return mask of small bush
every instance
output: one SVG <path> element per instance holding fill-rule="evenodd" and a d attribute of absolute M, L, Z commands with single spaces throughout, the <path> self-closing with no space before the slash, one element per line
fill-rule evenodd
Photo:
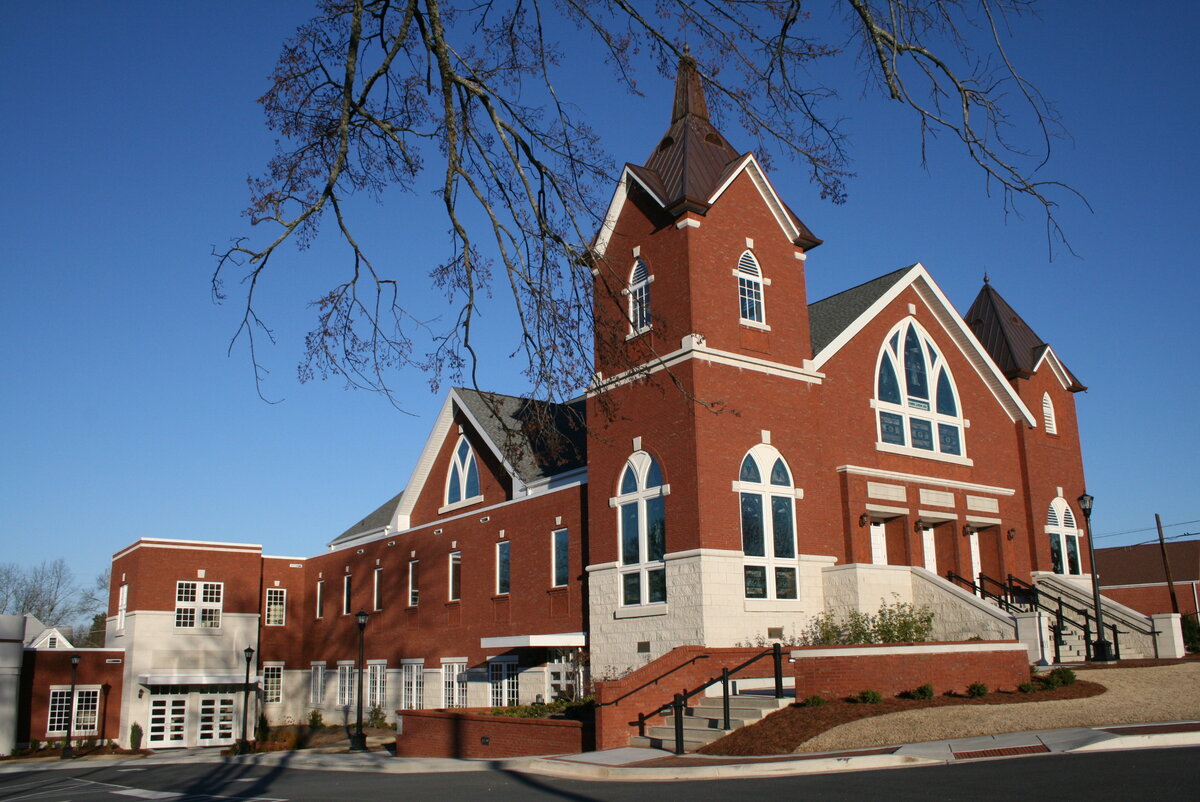
<path fill-rule="evenodd" d="M 826 702 L 825 698 L 819 695 L 811 695 L 804 698 L 802 701 L 803 707 L 814 707 L 812 708 L 823 706 Z"/>
<path fill-rule="evenodd" d="M 136 722 L 130 726 L 130 745 L 131 749 L 136 750 L 140 749 L 142 744 L 143 732 L 142 727 Z"/>
<path fill-rule="evenodd" d="M 1033 693 L 1038 689 L 1034 682 L 1029 681 L 1018 684 L 1018 691 L 1025 694 Z"/>
<path fill-rule="evenodd" d="M 1058 667 L 1049 672 L 1049 676 L 1057 677 L 1059 685 L 1068 686 L 1073 685 L 1076 681 L 1076 674 L 1072 669 L 1064 667 Z"/>
<path fill-rule="evenodd" d="M 868 689 L 860 692 L 856 698 L 859 703 L 868 704 L 877 704 L 882 702 L 882 695 L 877 691 L 872 689 Z"/>
<path fill-rule="evenodd" d="M 258 718 L 254 733 L 255 742 L 266 742 L 269 738 L 269 726 L 265 715 L 260 714 Z"/>
<path fill-rule="evenodd" d="M 1061 675 L 1057 675 L 1052 672 L 1043 676 L 1039 676 L 1037 680 L 1045 689 L 1050 690 L 1056 689 L 1062 685 L 1062 680 Z"/>
<path fill-rule="evenodd" d="M 972 698 L 979 698 L 987 696 L 989 692 L 988 686 L 980 682 L 974 682 L 969 685 L 967 689 L 968 696 Z"/>
<path fill-rule="evenodd" d="M 1183 615 L 1181 622 L 1183 638 L 1187 652 L 1200 652 L 1200 617 L 1196 614 Z"/>
<path fill-rule="evenodd" d="M 321 711 L 317 709 L 311 709 L 308 718 L 308 727 L 315 729 L 321 728 L 324 726 L 323 719 L 323 715 Z"/>
<path fill-rule="evenodd" d="M 916 699 L 925 700 L 932 699 L 934 696 L 934 689 L 932 685 L 928 683 L 926 683 L 911 691 L 912 698 Z"/>
<path fill-rule="evenodd" d="M 370 710 L 366 724 L 369 728 L 384 728 L 388 726 L 385 713 L 380 706 L 375 706 Z"/>
<path fill-rule="evenodd" d="M 29 743 L 28 751 L 35 752 L 39 751 L 42 747 L 41 742 L 37 739 L 31 739 Z"/>

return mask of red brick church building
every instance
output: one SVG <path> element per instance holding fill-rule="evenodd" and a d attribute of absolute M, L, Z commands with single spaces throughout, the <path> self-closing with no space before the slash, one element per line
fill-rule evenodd
<path fill-rule="evenodd" d="M 267 556 L 255 545 L 141 539 L 114 555 L 106 647 L 121 654 L 119 738 L 139 722 L 151 747 L 225 743 L 237 736 L 247 646 L 262 709 L 270 721 L 304 720 L 315 709 L 330 723 L 351 716 L 358 638 L 355 613 L 365 610 L 365 703 L 385 710 L 527 703 L 574 691 L 583 654 L 594 677 L 617 676 L 681 645 L 729 646 L 759 638 L 798 638 L 818 611 L 875 610 L 883 600 L 928 604 L 937 611 L 935 636 L 948 640 L 1015 637 L 1016 621 L 945 577 L 1080 578 L 1090 570 L 1078 497 L 1085 489 L 1075 406 L 1082 384 L 990 283 L 962 315 L 919 263 L 816 302 L 806 296 L 805 268 L 821 242 L 792 211 L 752 153 L 739 153 L 711 123 L 694 63 L 683 60 L 668 129 L 643 163 L 626 165 L 592 249 L 597 347 L 594 382 L 582 398 L 560 407 L 464 389 L 450 390 L 404 488 L 313 556 Z M 554 438 L 529 427 L 534 416 L 557 420 Z M 32 737 L 46 738 L 46 711 L 32 710 Z"/>

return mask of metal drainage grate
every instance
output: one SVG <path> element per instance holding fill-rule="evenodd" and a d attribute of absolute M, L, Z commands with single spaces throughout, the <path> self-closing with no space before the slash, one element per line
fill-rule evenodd
<path fill-rule="evenodd" d="M 1050 751 L 1044 744 L 979 750 L 953 753 L 955 759 L 971 759 L 1043 753 Z"/>

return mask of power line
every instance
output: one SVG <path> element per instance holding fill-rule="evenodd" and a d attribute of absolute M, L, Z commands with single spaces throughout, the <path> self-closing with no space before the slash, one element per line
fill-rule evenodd
<path fill-rule="evenodd" d="M 1144 528 L 1127 530 L 1099 535 L 1095 535 L 1093 539 L 1100 539 L 1130 534 L 1134 534 L 1143 532 L 1156 531 L 1156 527 L 1146 527 Z M 1174 527 L 1182 526 L 1195 523 L 1200 523 L 1200 519 L 1168 524 L 1163 524 L 1163 529 Z"/>

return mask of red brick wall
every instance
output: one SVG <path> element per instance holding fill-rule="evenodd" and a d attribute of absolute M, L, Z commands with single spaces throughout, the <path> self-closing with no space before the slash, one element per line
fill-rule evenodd
<path fill-rule="evenodd" d="M 495 716 L 462 711 L 424 710 L 420 711 L 402 711 L 402 730 L 396 736 L 396 756 L 406 757 L 497 758 L 533 755 L 574 754 L 591 749 L 587 728 L 579 721 L 543 719 L 524 719 Z"/>
<path fill-rule="evenodd" d="M 982 682 L 991 690 L 1012 690 L 1029 679 L 1028 652 L 1023 648 L 1015 650 L 962 652 L 958 651 L 928 652 L 928 646 L 951 647 L 955 644 L 927 644 L 905 645 L 888 644 L 875 646 L 837 647 L 849 650 L 878 650 L 882 654 L 846 656 L 826 655 L 830 647 L 807 647 L 789 651 L 794 663 L 796 699 L 817 695 L 831 699 L 852 696 L 866 689 L 876 690 L 885 697 L 894 696 L 927 683 L 933 685 L 935 693 L 962 692 L 973 682 Z M 971 641 L 968 646 L 975 648 L 986 644 Z M 823 656 L 808 656 L 805 652 L 818 652 Z"/>
<path fill-rule="evenodd" d="M 97 733 L 75 737 L 118 740 L 122 694 L 122 684 L 125 654 L 123 650 L 29 650 L 24 652 L 21 680 L 21 694 L 17 738 L 18 742 L 26 742 L 31 739 L 46 740 L 51 686 L 71 686 L 71 654 L 79 654 L 81 658 L 76 674 L 76 687 L 100 685 Z M 106 663 L 107 659 L 121 659 L 121 663 Z M 65 735 L 55 734 L 52 739 L 61 740 Z"/>
<path fill-rule="evenodd" d="M 116 616 L 119 588 L 123 584 L 128 584 L 127 611 L 148 610 L 174 610 L 177 581 L 224 582 L 224 600 L 223 609 L 225 613 L 258 613 L 261 569 L 261 548 L 257 546 L 225 543 L 211 545 L 185 542 L 167 542 L 142 539 L 113 559 L 110 589 L 109 616 Z M 200 569 L 206 571 L 203 580 L 197 576 Z"/>
<path fill-rule="evenodd" d="M 1104 596 L 1126 605 L 1146 615 L 1174 612 L 1168 587 L 1165 583 L 1140 587 L 1101 587 Z M 1196 582 L 1175 582 L 1175 592 L 1181 614 L 1197 613 L 1197 595 L 1200 590 Z"/>
<path fill-rule="evenodd" d="M 437 511 L 446 504 L 446 485 L 452 459 L 460 437 L 460 425 L 476 457 L 482 500 L 463 509 L 467 510 L 499 503 L 511 499 L 511 482 L 506 471 L 463 414 L 456 409 L 452 423 L 434 461 L 426 482 L 412 510 L 411 521 L 414 526 L 436 520 L 442 516 Z M 458 514 L 459 509 L 450 514 Z"/>

